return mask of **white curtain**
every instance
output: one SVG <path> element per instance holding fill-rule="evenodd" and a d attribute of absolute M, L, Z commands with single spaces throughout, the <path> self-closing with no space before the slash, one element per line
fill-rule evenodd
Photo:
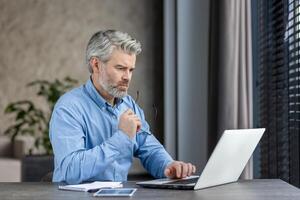
<path fill-rule="evenodd" d="M 252 105 L 253 101 L 252 88 L 252 54 L 251 31 L 251 0 L 220 0 L 219 3 L 219 15 L 220 25 L 218 35 L 219 46 L 218 53 L 219 57 L 218 88 L 218 135 L 220 136 L 225 129 L 251 128 L 253 125 L 253 117 Z M 241 178 L 249 179 L 253 177 L 252 162 L 251 158 Z"/>

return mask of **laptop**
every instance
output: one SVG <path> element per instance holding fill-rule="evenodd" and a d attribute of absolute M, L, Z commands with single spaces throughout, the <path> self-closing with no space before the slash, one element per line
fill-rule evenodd
<path fill-rule="evenodd" d="M 200 176 L 192 176 L 182 179 L 169 179 L 167 178 L 148 181 L 138 182 L 136 184 L 143 187 L 157 188 L 180 189 L 196 190 L 225 184 L 235 182 L 237 181 L 251 156 L 260 140 L 265 130 L 264 128 L 260 128 L 256 129 L 248 129 L 226 130 L 224 132 L 216 146 Z"/>

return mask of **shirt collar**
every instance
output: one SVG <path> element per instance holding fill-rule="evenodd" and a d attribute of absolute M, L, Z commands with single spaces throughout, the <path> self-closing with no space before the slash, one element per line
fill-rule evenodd
<path fill-rule="evenodd" d="M 100 108 L 104 107 L 111 106 L 98 92 L 93 83 L 90 76 L 85 85 L 85 87 L 86 91 L 90 97 Z M 116 102 L 115 106 L 117 106 L 117 107 L 125 100 L 118 98 L 116 98 Z"/>

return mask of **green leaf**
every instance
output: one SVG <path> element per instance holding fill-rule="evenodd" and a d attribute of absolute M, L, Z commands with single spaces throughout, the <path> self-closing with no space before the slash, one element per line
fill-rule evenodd
<path fill-rule="evenodd" d="M 78 82 L 78 81 L 67 76 L 63 80 L 55 79 L 54 81 L 40 80 L 32 81 L 25 86 L 30 87 L 37 87 L 36 95 L 45 99 L 48 104 L 50 111 L 46 112 L 41 109 L 37 108 L 34 103 L 28 100 L 23 100 L 9 103 L 4 109 L 4 113 L 7 114 L 14 115 L 15 119 L 14 123 L 5 130 L 3 134 L 10 136 L 13 141 L 17 135 L 29 135 L 34 136 L 35 140 L 34 144 L 35 148 L 43 147 L 46 150 L 47 154 L 53 153 L 52 148 L 48 134 L 49 130 L 49 123 L 52 112 L 55 104 L 61 95 L 62 95 L 68 90 L 75 86 Z M 34 148 L 29 148 L 32 150 Z"/>

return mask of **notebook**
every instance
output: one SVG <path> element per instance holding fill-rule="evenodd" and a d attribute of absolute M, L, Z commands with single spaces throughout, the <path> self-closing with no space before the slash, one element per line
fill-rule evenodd
<path fill-rule="evenodd" d="M 229 183 L 236 182 L 241 174 L 262 136 L 265 131 L 264 127 L 257 129 L 245 129 L 229 130 L 225 130 L 217 144 L 206 165 L 200 176 L 194 176 L 188 177 L 184 179 L 158 179 L 150 181 L 137 182 L 136 184 L 145 187 L 158 188 L 181 189 L 185 189 L 196 190 L 220 185 Z"/>
<path fill-rule="evenodd" d="M 120 182 L 106 182 L 94 181 L 96 182 L 82 184 L 70 185 L 61 185 L 60 184 L 59 189 L 63 190 L 80 191 L 91 192 L 96 191 L 102 188 L 116 188 L 123 187 L 122 183 Z"/>

